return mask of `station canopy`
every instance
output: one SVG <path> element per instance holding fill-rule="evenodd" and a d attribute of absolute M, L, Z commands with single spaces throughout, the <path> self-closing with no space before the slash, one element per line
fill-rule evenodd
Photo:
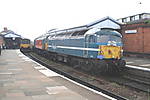
<path fill-rule="evenodd" d="M 21 35 L 19 35 L 13 32 L 13 31 L 10 31 L 6 32 L 3 36 L 6 38 L 21 38 Z"/>
<path fill-rule="evenodd" d="M 92 28 L 96 28 L 105 29 L 103 28 L 107 29 L 105 28 L 109 29 L 120 30 L 121 28 L 121 23 L 118 22 L 112 18 L 108 16 L 109 17 L 105 17 L 101 19 L 88 24 L 81 26 L 71 28 L 59 30 L 54 30 L 53 32 L 51 31 L 47 32 L 50 33 L 56 33 L 71 32 L 78 31 L 87 30 Z"/>
<path fill-rule="evenodd" d="M 15 38 L 19 37 L 20 38 L 22 36 L 15 34 L 7 34 L 3 37 L 8 38 Z"/>
<path fill-rule="evenodd" d="M 87 27 L 94 28 L 98 27 L 99 28 L 106 28 L 117 29 L 121 29 L 121 24 L 112 18 L 111 19 L 108 15 L 108 17 L 105 17 L 101 19 L 88 24 L 87 23 Z"/>

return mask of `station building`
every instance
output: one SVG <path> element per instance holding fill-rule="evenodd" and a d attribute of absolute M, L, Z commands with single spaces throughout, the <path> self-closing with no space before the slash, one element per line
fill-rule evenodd
<path fill-rule="evenodd" d="M 131 16 L 130 16 L 123 18 L 117 20 L 122 23 L 123 23 L 122 26 L 121 32 L 123 36 L 124 47 L 124 51 L 128 53 L 139 53 L 150 54 L 150 13 L 140 13 L 142 14 L 138 14 Z"/>
<path fill-rule="evenodd" d="M 11 30 L 9 30 L 5 27 L 3 31 L 1 32 L 0 33 L 2 37 L 3 35 L 3 39 L 5 43 L 4 42 L 3 48 L 10 49 L 19 49 L 20 47 L 21 35 L 16 34 L 16 33 Z"/>

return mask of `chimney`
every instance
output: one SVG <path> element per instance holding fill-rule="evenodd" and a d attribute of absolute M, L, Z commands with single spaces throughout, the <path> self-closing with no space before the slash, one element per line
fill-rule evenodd
<path fill-rule="evenodd" d="M 4 31 L 8 31 L 7 27 L 4 27 Z"/>

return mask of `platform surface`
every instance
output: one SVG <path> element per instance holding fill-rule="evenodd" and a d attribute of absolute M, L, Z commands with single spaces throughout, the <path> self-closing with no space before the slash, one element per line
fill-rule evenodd
<path fill-rule="evenodd" d="M 107 100 L 114 99 L 112 98 L 108 96 L 108 97 L 100 93 L 95 92 L 76 84 L 64 78 L 56 73 L 49 70 L 43 66 L 26 57 L 18 50 L 3 50 L 1 55 L 0 58 L 0 100 Z"/>
<path fill-rule="evenodd" d="M 150 59 L 146 58 L 132 57 L 124 57 L 125 61 L 126 59 L 126 64 L 129 65 L 130 65 L 143 68 L 148 68 L 150 71 Z"/>

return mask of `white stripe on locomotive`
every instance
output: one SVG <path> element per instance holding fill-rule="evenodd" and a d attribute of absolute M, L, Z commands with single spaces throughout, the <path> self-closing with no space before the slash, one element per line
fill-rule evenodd
<path fill-rule="evenodd" d="M 73 47 L 61 46 L 49 45 L 47 46 L 50 47 L 54 49 L 58 48 L 71 49 L 77 50 L 81 50 L 94 51 L 99 51 L 99 49 L 93 48 L 87 48 L 77 47 Z"/>

